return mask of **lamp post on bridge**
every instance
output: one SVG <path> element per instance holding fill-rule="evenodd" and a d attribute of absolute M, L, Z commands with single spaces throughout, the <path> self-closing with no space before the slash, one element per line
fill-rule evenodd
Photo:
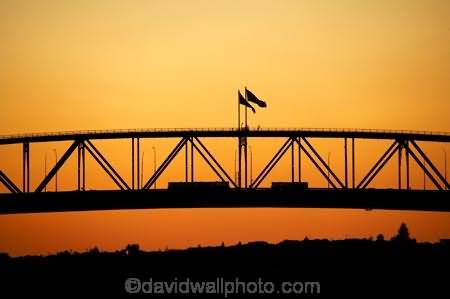
<path fill-rule="evenodd" d="M 58 192 L 58 173 L 56 170 L 55 179 L 55 192 Z M 58 161 L 58 157 L 56 149 L 55 148 L 53 149 L 55 156 L 55 167 Z"/>

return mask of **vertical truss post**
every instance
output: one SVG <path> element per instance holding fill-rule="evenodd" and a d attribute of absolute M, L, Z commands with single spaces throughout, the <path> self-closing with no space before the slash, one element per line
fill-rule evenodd
<path fill-rule="evenodd" d="M 136 177 L 137 185 L 137 189 L 141 189 L 140 174 L 140 138 L 137 138 L 137 150 L 136 157 L 137 155 L 136 162 L 136 166 L 137 170 Z"/>
<path fill-rule="evenodd" d="M 356 139 L 352 138 L 352 187 L 354 190 L 355 186 L 355 140 Z"/>
<path fill-rule="evenodd" d="M 188 144 L 186 141 L 185 146 L 185 178 L 186 184 L 189 180 L 188 179 L 188 156 L 189 158 L 188 153 Z"/>
<path fill-rule="evenodd" d="M 185 181 L 188 182 L 194 182 L 194 141 L 193 137 L 186 137 L 185 148 Z M 189 171 L 190 173 L 190 181 L 189 178 Z M 190 150 L 189 147 L 189 142 L 190 144 Z"/>
<path fill-rule="evenodd" d="M 23 192 L 27 193 L 30 189 L 30 149 L 29 142 L 24 142 L 23 145 Z"/>
<path fill-rule="evenodd" d="M 83 174 L 82 178 L 83 176 L 82 183 L 83 191 L 87 190 L 86 189 L 86 171 L 85 154 L 85 146 L 83 142 L 82 158 L 83 170 Z"/>
<path fill-rule="evenodd" d="M 400 191 L 401 187 L 402 178 L 401 175 L 402 170 L 401 168 L 402 156 L 403 140 L 399 140 L 398 143 L 399 144 L 398 149 L 398 188 Z"/>
<path fill-rule="evenodd" d="M 348 187 L 348 170 L 347 147 L 347 139 L 345 136 L 344 141 L 344 158 L 345 176 L 345 189 L 349 188 Z"/>
<path fill-rule="evenodd" d="M 253 153 L 254 152 L 250 151 L 250 176 L 249 175 L 250 179 L 250 185 L 252 184 L 253 178 Z"/>
<path fill-rule="evenodd" d="M 28 142 L 27 144 L 27 192 L 31 191 L 30 190 L 30 147 Z"/>
<path fill-rule="evenodd" d="M 300 136 L 297 140 L 298 146 L 298 181 L 300 184 L 301 180 L 301 141 Z"/>
<path fill-rule="evenodd" d="M 188 140 L 190 140 L 191 146 L 191 182 L 194 182 L 194 146 L 193 137 L 192 137 Z"/>
<path fill-rule="evenodd" d="M 78 145 L 77 150 L 77 190 L 80 191 L 81 189 L 81 151 L 82 143 L 81 141 Z"/>
<path fill-rule="evenodd" d="M 78 191 L 85 191 L 85 148 L 84 141 L 80 141 L 78 145 L 78 157 L 77 155 L 78 161 L 78 169 L 77 173 L 78 185 Z"/>
<path fill-rule="evenodd" d="M 132 170 L 131 181 L 132 179 L 131 189 L 134 190 L 135 188 L 135 138 L 133 138 L 131 139 L 132 143 Z"/>
<path fill-rule="evenodd" d="M 294 171 L 295 171 L 294 164 L 295 163 L 294 156 L 294 152 L 295 148 L 294 146 L 294 142 L 291 142 L 291 178 L 292 184 L 295 180 L 295 176 Z"/>
<path fill-rule="evenodd" d="M 242 137 L 239 133 L 238 140 L 238 188 L 241 188 L 242 186 Z"/>
<path fill-rule="evenodd" d="M 410 187 L 410 171 L 409 154 L 409 149 L 408 151 L 409 145 L 407 139 L 404 144 L 405 148 L 406 160 L 406 187 L 409 191 Z"/>
<path fill-rule="evenodd" d="M 140 158 L 140 138 L 133 138 L 135 137 L 131 138 L 132 144 L 132 174 L 131 179 L 132 183 L 131 184 L 131 188 L 132 190 L 139 189 L 141 188 L 140 175 L 140 162 L 139 164 Z"/>
<path fill-rule="evenodd" d="M 247 147 L 247 136 L 245 136 L 244 139 L 244 145 L 243 143 L 244 151 L 244 168 L 245 174 L 244 185 L 246 189 L 248 186 L 248 164 L 247 160 L 248 156 Z M 247 124 L 245 130 L 247 131 L 248 129 Z M 247 107 L 246 110 L 247 112 Z"/>

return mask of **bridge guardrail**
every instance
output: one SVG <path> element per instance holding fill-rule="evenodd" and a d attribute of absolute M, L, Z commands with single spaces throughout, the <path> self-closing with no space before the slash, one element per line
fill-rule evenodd
<path fill-rule="evenodd" d="M 146 128 L 139 129 L 124 129 L 102 130 L 88 130 L 72 131 L 48 132 L 23 134 L 1 135 L 0 140 L 4 140 L 22 138 L 50 137 L 61 136 L 70 136 L 74 135 L 77 136 L 97 134 L 99 135 L 108 134 L 139 133 L 166 132 L 228 132 L 235 132 L 239 130 L 236 128 Z M 410 135 L 413 134 L 439 136 L 450 136 L 450 132 L 434 131 L 401 130 L 371 129 L 339 128 L 274 128 L 250 127 L 250 131 L 284 132 L 288 133 L 291 132 L 329 132 L 352 133 L 374 133 L 397 134 L 406 134 Z"/>

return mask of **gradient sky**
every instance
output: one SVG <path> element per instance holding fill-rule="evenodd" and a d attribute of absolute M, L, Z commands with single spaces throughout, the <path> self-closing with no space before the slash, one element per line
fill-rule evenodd
<path fill-rule="evenodd" d="M 183 127 L 230 127 L 236 125 L 236 93 L 246 86 L 268 102 L 268 108 L 248 117 L 251 126 L 274 127 L 363 128 L 450 131 L 450 2 L 445 0 L 313 1 L 117 1 L 111 0 L 43 1 L 1 0 L 0 5 L 0 134 L 95 129 Z M 450 236 L 449 214 L 393 213 L 352 211 L 343 222 L 344 211 L 295 210 L 291 211 L 207 211 L 183 211 L 145 212 L 154 216 L 151 224 L 159 223 L 159 234 L 147 236 L 149 225 L 141 212 L 89 213 L 0 216 L 0 249 L 17 254 L 42 252 L 99 245 L 112 249 L 131 240 L 124 237 L 131 228 L 140 231 L 133 240 L 150 248 L 181 247 L 192 244 L 176 233 L 182 226 L 194 229 L 217 218 L 218 238 L 212 231 L 194 233 L 189 239 L 206 244 L 219 242 L 220 236 L 229 241 L 257 239 L 276 240 L 287 238 L 303 238 L 304 234 L 326 237 L 342 237 L 346 235 L 366 235 L 354 228 L 357 223 L 371 233 L 394 233 L 401 221 L 409 221 L 416 229 L 426 224 L 427 230 L 417 229 L 421 239 L 435 240 Z M 53 147 L 61 154 L 67 144 L 33 144 L 32 186 L 42 178 L 45 154 L 50 166 L 53 161 Z M 118 143 L 98 143 L 123 174 L 129 179 L 129 144 L 124 141 Z M 18 147 L 1 147 L 0 167 L 19 183 L 20 160 Z M 388 144 L 368 142 L 359 146 L 361 154 L 357 159 L 361 176 Z M 205 141 L 222 160 L 232 174 L 235 141 Z M 283 140 L 277 140 L 269 145 L 257 140 L 253 144 L 255 172 L 263 166 Z M 319 141 L 314 143 L 323 155 L 332 151 L 332 163 L 340 172 L 342 147 L 339 141 Z M 151 147 L 156 144 L 160 160 L 176 141 L 149 141 L 144 142 L 148 172 L 152 168 Z M 105 230 L 94 240 L 86 241 L 76 223 L 96 223 Z M 441 144 L 425 147 L 432 159 L 441 168 L 443 151 L 450 152 L 450 148 Z M 290 218 L 289 225 L 271 225 L 273 232 L 263 234 L 257 219 L 268 214 L 275 224 Z M 74 184 L 73 160 L 61 174 L 61 188 L 72 189 Z M 92 188 L 107 188 L 112 184 L 99 172 L 88 179 Z M 395 171 L 386 171 L 374 184 L 378 186 L 390 186 L 395 180 Z M 312 169 L 305 168 L 306 179 L 319 187 L 325 183 Z M 241 233 L 230 227 L 232 223 L 223 215 L 230 215 L 249 229 Z M 273 179 L 287 179 L 287 162 L 274 170 Z M 161 181 L 166 182 L 180 174 L 180 160 Z M 75 235 L 55 245 L 47 235 Z M 420 188 L 422 173 L 413 171 L 413 185 Z M 200 168 L 198 178 L 209 179 L 210 173 Z M 314 215 L 312 222 L 305 223 L 297 219 L 307 215 Z M 335 230 L 321 229 L 334 222 L 342 223 Z M 67 223 L 59 230 L 50 228 L 62 219 Z M 193 217 L 187 225 L 177 213 Z M 119 229 L 112 224 L 119 219 L 125 224 Z M 45 236 L 38 241 L 33 238 L 37 234 Z"/>

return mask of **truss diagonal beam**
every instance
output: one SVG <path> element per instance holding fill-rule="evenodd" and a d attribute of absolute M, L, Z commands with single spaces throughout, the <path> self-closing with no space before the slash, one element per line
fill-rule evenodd
<path fill-rule="evenodd" d="M 210 167 L 221 180 L 222 182 L 226 182 L 227 181 L 216 169 L 208 159 L 205 155 L 193 141 L 191 141 L 193 146 L 195 149 Z"/>
<path fill-rule="evenodd" d="M 12 180 L 8 178 L 8 177 L 4 172 L 0 171 L 0 182 L 12 193 L 22 193 L 20 189 L 14 184 Z"/>
<path fill-rule="evenodd" d="M 187 142 L 188 139 L 185 137 L 180 140 L 180 141 L 166 158 L 147 182 L 142 188 L 143 189 L 149 189 L 156 181 L 167 167 L 173 160 L 179 152 Z"/>
<path fill-rule="evenodd" d="M 66 161 L 78 146 L 79 142 L 78 140 L 75 140 L 70 146 L 60 159 L 51 170 L 49 173 L 39 185 L 36 189 L 35 192 L 37 193 L 42 191 L 47 185 L 53 177 Z"/>
<path fill-rule="evenodd" d="M 450 185 L 445 178 L 440 172 L 437 168 L 422 150 L 417 144 L 415 141 L 411 140 L 411 144 L 412 143 L 414 148 L 415 148 L 424 160 L 428 163 L 434 172 L 448 189 L 450 189 Z"/>
<path fill-rule="evenodd" d="M 118 180 L 122 183 L 125 188 L 126 189 L 130 190 L 130 188 L 126 182 L 125 181 L 114 168 L 108 161 L 94 145 L 90 140 L 86 140 L 86 142 L 96 153 L 103 162 L 109 169 L 111 173 L 115 175 Z"/>
<path fill-rule="evenodd" d="M 300 150 L 304 150 L 303 151 L 309 159 L 312 162 L 322 175 L 330 184 L 334 189 L 337 189 L 337 187 L 334 183 L 325 172 L 322 168 L 308 151 L 301 143 L 300 140 L 295 141 L 297 142 L 300 148 Z"/>
<path fill-rule="evenodd" d="M 364 188 L 370 183 L 381 168 L 379 168 L 380 166 L 384 162 L 387 156 L 392 157 L 392 154 L 397 150 L 398 146 L 397 140 L 395 140 L 383 154 L 369 171 L 366 175 L 357 186 L 356 188 L 358 189 L 360 188 Z M 367 183 L 365 182 L 369 180 Z"/>
<path fill-rule="evenodd" d="M 86 140 L 85 144 L 85 148 L 108 175 L 121 190 L 126 190 L 124 189 L 130 190 L 129 186 L 126 183 L 120 176 L 117 172 L 100 152 L 93 144 L 93 143 L 88 140 Z"/>
<path fill-rule="evenodd" d="M 332 176 L 341 187 L 341 188 L 345 188 L 345 186 L 337 176 L 327 164 L 319 154 L 305 137 L 301 137 L 301 138 L 306 144 L 313 153 L 319 160 L 326 169 Z"/>
<path fill-rule="evenodd" d="M 251 188 L 257 188 L 260 184 L 270 172 L 273 168 L 283 156 L 291 145 L 293 141 L 292 142 L 292 138 L 288 138 L 286 141 L 276 153 L 273 157 L 256 178 L 253 183 L 248 187 Z"/>
<path fill-rule="evenodd" d="M 393 148 L 389 150 L 381 157 L 379 161 L 377 161 L 377 166 L 368 176 L 364 184 L 359 183 L 361 184 L 360 188 L 363 189 L 367 188 L 367 187 L 383 168 L 390 160 L 396 152 L 400 150 L 401 146 L 401 144 L 397 142 L 395 142 Z M 400 167 L 399 170 L 400 172 Z"/>
<path fill-rule="evenodd" d="M 439 190 L 443 190 L 439 183 L 437 181 L 434 177 L 426 167 L 426 166 L 415 154 L 410 148 L 406 148 L 407 152 L 411 155 L 416 162 L 421 168 L 424 171 L 427 176 Z"/>
<path fill-rule="evenodd" d="M 402 145 L 399 142 L 397 145 L 381 164 L 379 166 L 374 172 L 372 175 L 362 187 L 362 189 L 365 189 L 371 182 L 386 164 L 393 156 L 396 152 L 401 150 Z M 400 174 L 401 173 L 400 170 L 401 168 L 399 166 L 399 181 L 401 181 Z M 399 182 L 399 189 L 401 189 L 401 186 Z M 400 154 L 399 157 L 401 157 Z"/>
<path fill-rule="evenodd" d="M 439 190 L 443 190 L 442 188 L 431 173 L 429 171 L 426 167 L 414 153 L 411 149 L 407 149 L 407 150 L 409 153 L 426 174 L 427 176 Z"/>
<path fill-rule="evenodd" d="M 200 140 L 198 137 L 194 137 L 194 138 L 203 150 L 214 163 L 215 165 L 222 173 L 231 184 L 236 188 L 237 188 L 237 185 L 216 159 L 215 158 L 209 151 L 206 147 Z M 224 181 L 221 176 L 215 168 L 215 167 L 208 162 L 208 163 L 210 166 L 223 181 Z M 197 150 L 200 154 L 202 152 L 197 149 Z M 195 147 L 195 142 L 194 145 Z"/>

